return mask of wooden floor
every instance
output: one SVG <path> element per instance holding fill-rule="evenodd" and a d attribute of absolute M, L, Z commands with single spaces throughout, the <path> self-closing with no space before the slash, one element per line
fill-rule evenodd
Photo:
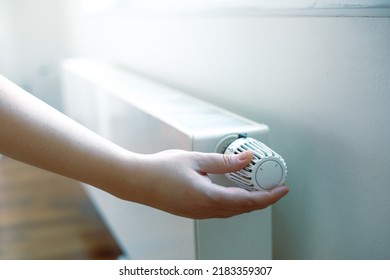
<path fill-rule="evenodd" d="M 0 259 L 41 259 L 45 260 L 56 259 L 115 259 L 121 255 L 121 251 L 110 234 L 81 186 L 77 182 L 27 165 L 7 158 L 0 158 Z"/>

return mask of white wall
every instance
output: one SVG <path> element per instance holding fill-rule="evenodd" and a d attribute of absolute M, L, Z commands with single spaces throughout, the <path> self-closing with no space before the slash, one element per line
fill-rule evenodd
<path fill-rule="evenodd" d="M 55 1 L 47 0 L 0 0 L 0 52 L 0 71 L 11 80 L 50 104 L 58 108 L 61 107 L 59 91 L 58 76 L 58 62 L 68 54 L 67 37 L 63 4 L 67 0 L 59 0 Z"/>
<path fill-rule="evenodd" d="M 271 125 L 271 146 L 285 157 L 289 167 L 288 182 L 292 192 L 273 208 L 274 220 L 274 257 L 278 259 L 390 259 L 390 113 L 390 18 L 351 17 L 347 18 L 315 17 L 287 17 L 193 16 L 189 17 L 161 16 L 138 18 L 107 13 L 84 15 L 80 9 L 81 1 L 19 0 L 0 0 L 0 70 L 50 103 L 59 105 L 59 97 L 56 93 L 56 63 L 68 54 L 101 57 L 146 74 L 159 80 L 257 121 Z M 69 7 L 68 22 L 71 33 L 71 42 L 65 29 L 64 2 L 74 4 Z"/>
<path fill-rule="evenodd" d="M 11 23 L 9 1 L 4 0 L 0 0 L 0 74 L 4 75 L 9 77 L 14 76 L 13 65 L 14 54 L 13 50 L 14 48 L 13 27 Z"/>
<path fill-rule="evenodd" d="M 274 149 L 284 155 L 289 167 L 288 182 L 292 192 L 273 208 L 274 220 L 274 257 L 278 259 L 390 259 L 390 113 L 390 18 L 272 17 L 159 16 L 139 18 L 106 16 L 90 15 L 72 20 L 74 30 L 73 45 L 74 54 L 101 57 L 148 75 L 159 80 L 257 121 L 269 124 L 271 128 L 271 142 Z"/>
<path fill-rule="evenodd" d="M 68 54 L 93 56 L 107 59 L 150 76 L 257 121 L 270 124 L 272 147 L 286 158 L 289 169 L 288 183 L 291 187 L 291 193 L 273 208 L 274 220 L 274 257 L 278 259 L 390 259 L 390 114 L 390 18 L 273 17 L 207 16 L 176 17 L 162 16 L 139 18 L 106 14 L 85 15 L 79 10 L 81 1 L 64 1 L 73 4 L 68 11 L 71 41 L 69 46 L 64 23 L 62 1 L 38 0 L 33 2 L 25 0 L 1 0 L 0 24 L 1 40 L 1 51 L 6 50 L 7 55 L 0 54 L 0 71 L 6 71 L 21 84 L 53 103 L 59 102 L 58 95 L 51 96 L 50 75 L 56 76 L 55 64 Z"/>

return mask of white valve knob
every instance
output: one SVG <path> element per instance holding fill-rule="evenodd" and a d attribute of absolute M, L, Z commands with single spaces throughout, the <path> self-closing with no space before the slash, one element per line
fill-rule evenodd
<path fill-rule="evenodd" d="M 246 189 L 252 191 L 267 190 L 284 183 L 287 175 L 287 167 L 283 158 L 263 143 L 253 138 L 246 138 L 242 137 L 232 142 L 226 149 L 224 153 L 227 154 L 238 154 L 250 149 L 253 153 L 253 158 L 249 165 L 240 171 L 224 174 L 238 186 Z"/>

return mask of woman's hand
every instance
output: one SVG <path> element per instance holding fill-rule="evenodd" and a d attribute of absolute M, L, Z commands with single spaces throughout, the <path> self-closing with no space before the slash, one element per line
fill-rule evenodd
<path fill-rule="evenodd" d="M 240 188 L 225 187 L 213 184 L 207 174 L 221 174 L 240 170 L 249 164 L 253 155 L 248 151 L 234 156 L 210 153 L 189 152 L 178 150 L 172 150 L 145 156 L 140 162 L 139 168 L 142 175 L 139 179 L 139 190 L 142 195 L 137 202 L 163 210 L 176 215 L 197 219 L 212 218 L 221 218 L 228 217 L 265 208 L 277 201 L 287 194 L 289 190 L 287 186 L 278 186 L 268 191 L 250 192 Z M 122 197 L 126 199 L 125 192 Z M 129 197 L 131 201 L 135 197 Z"/>
<path fill-rule="evenodd" d="M 207 175 L 211 173 L 222 174 L 242 169 L 250 162 L 252 154 L 248 152 L 233 156 L 174 150 L 150 155 L 142 155 L 128 151 L 103 138 L 65 116 L 51 107 L 26 92 L 0 75 L 0 153 L 30 164 L 92 185 L 121 198 L 151 206 L 173 214 L 198 219 L 216 217 L 227 217 L 264 208 L 274 203 L 287 194 L 288 190 L 286 186 L 277 187 L 269 191 L 251 192 L 238 188 L 227 188 L 212 183 Z"/>

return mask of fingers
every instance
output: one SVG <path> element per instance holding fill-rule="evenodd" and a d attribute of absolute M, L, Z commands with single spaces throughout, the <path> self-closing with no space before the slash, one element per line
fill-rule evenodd
<path fill-rule="evenodd" d="M 220 207 L 223 208 L 241 211 L 252 211 L 262 209 L 267 207 L 277 202 L 289 192 L 289 188 L 286 186 L 278 186 L 270 190 L 250 192 L 246 190 L 238 188 L 219 188 L 219 193 L 215 195 L 219 195 L 218 202 Z"/>
<path fill-rule="evenodd" d="M 223 187 L 213 184 L 211 188 L 209 185 L 208 189 L 212 190 L 210 196 L 211 200 L 210 213 L 214 213 L 209 217 L 228 217 L 257 210 L 263 209 L 275 203 L 285 196 L 289 192 L 289 188 L 286 186 L 278 186 L 270 190 L 258 191 L 251 192 L 240 188 L 231 188 Z M 200 158 L 198 158 L 198 172 L 203 173 L 222 174 L 237 171 L 246 167 L 250 162 L 253 156 L 252 151 L 246 151 L 237 155 L 209 154 L 199 154 Z"/>
<path fill-rule="evenodd" d="M 213 153 L 207 154 L 199 154 L 200 158 L 198 161 L 199 172 L 204 173 L 220 174 L 232 172 L 237 171 L 246 167 L 250 162 L 253 156 L 252 152 L 248 150 L 242 153 L 235 155 L 229 155 Z"/>
<path fill-rule="evenodd" d="M 250 162 L 253 156 L 252 152 L 247 151 L 237 155 L 225 155 L 214 153 L 203 153 L 193 152 L 189 153 L 176 150 L 157 154 L 151 158 L 156 160 L 155 168 L 162 170 L 159 174 L 158 184 L 147 184 L 150 186 L 156 186 L 164 182 L 163 192 L 151 192 L 159 194 L 151 202 L 143 200 L 143 203 L 168 212 L 177 215 L 195 219 L 218 218 L 225 218 L 261 209 L 265 208 L 276 202 L 286 195 L 289 190 L 287 186 L 279 186 L 267 191 L 250 192 L 241 188 L 229 187 L 224 187 L 213 183 L 207 175 L 207 173 L 220 174 L 237 171 L 246 167 Z M 165 163 L 169 162 L 179 162 L 183 163 L 180 168 Z"/>
<path fill-rule="evenodd" d="M 197 219 L 212 218 L 225 218 L 266 208 L 275 203 L 285 196 L 289 192 L 289 188 L 286 186 L 278 186 L 268 191 L 250 192 L 246 190 L 238 188 L 221 188 L 219 185 L 213 196 L 209 211 L 204 212 L 197 217 Z"/>

